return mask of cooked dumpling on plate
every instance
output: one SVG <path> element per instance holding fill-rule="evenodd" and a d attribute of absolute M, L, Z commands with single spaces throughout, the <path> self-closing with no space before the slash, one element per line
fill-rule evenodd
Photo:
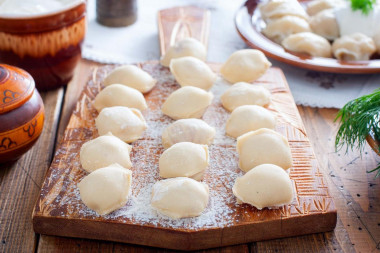
<path fill-rule="evenodd" d="M 305 32 L 303 33 L 299 33 L 288 36 L 285 40 L 283 40 L 282 44 L 284 48 L 290 51 L 300 53 L 304 53 L 314 57 L 324 57 L 328 58 L 331 57 L 331 46 L 329 42 L 323 37 L 313 33 L 309 32 Z"/>
<path fill-rule="evenodd" d="M 117 164 L 113 164 L 111 165 L 97 170 L 84 177 L 78 185 L 81 199 L 87 207 L 97 212 L 98 214 L 103 215 L 107 214 L 125 205 L 128 199 L 132 181 L 132 171 L 128 169 L 124 168 Z"/>
<path fill-rule="evenodd" d="M 231 83 L 242 82 L 252 82 L 256 80 L 262 76 L 267 70 L 271 65 L 271 64 L 262 52 L 258 50 L 252 49 L 245 49 L 234 52 L 221 67 L 220 72 L 225 79 Z"/>
<path fill-rule="evenodd" d="M 110 72 L 104 80 L 104 85 L 107 86 L 113 84 L 120 84 L 128 86 L 133 88 L 143 93 L 150 91 L 154 86 L 156 84 L 156 80 L 148 73 L 140 68 L 134 65 L 124 65 L 117 68 Z"/>
<path fill-rule="evenodd" d="M 213 94 L 202 89 L 196 87 L 190 86 L 185 86 L 171 93 L 164 103 L 161 108 L 163 113 L 168 116 L 175 120 L 179 119 L 192 118 L 201 118 L 207 108 L 211 103 L 213 98 Z"/>
<path fill-rule="evenodd" d="M 307 13 L 311 16 L 313 16 L 324 10 L 331 9 L 336 8 L 334 7 L 342 6 L 345 4 L 344 0 L 314 0 L 309 3 L 308 4 L 306 9 Z"/>
<path fill-rule="evenodd" d="M 380 32 L 376 34 L 373 39 L 374 39 L 374 42 L 377 48 L 377 53 L 380 54 Z"/>
<path fill-rule="evenodd" d="M 162 143 L 164 148 L 168 148 L 173 145 L 180 142 L 190 142 L 194 143 L 199 144 L 211 145 L 215 135 L 215 129 L 202 120 L 198 119 L 191 118 L 189 119 L 181 119 L 176 121 L 170 125 L 163 131 L 162 136 Z"/>
<path fill-rule="evenodd" d="M 262 107 L 255 105 L 244 105 L 234 109 L 227 121 L 226 126 L 226 134 L 234 138 L 236 138 L 248 132 L 257 130 L 263 128 L 274 129 L 275 125 L 275 117 L 272 112 Z"/>
<path fill-rule="evenodd" d="M 231 112 L 236 108 L 243 105 L 252 105 L 265 106 L 270 103 L 270 99 L 271 93 L 265 88 L 261 86 L 251 84 L 244 82 L 236 83 L 229 88 L 222 94 L 221 99 L 222 104 L 225 109 Z"/>
<path fill-rule="evenodd" d="M 308 19 L 308 15 L 304 9 L 297 0 L 269 0 L 269 1 L 262 3 L 259 4 L 259 8 L 262 18 L 266 21 L 270 21 L 274 19 L 280 18 L 284 16 L 296 16 L 302 18 L 306 20 Z"/>
<path fill-rule="evenodd" d="M 282 17 L 274 20 L 270 22 L 266 25 L 265 29 L 262 30 L 263 34 L 270 39 L 279 44 L 288 36 L 292 34 L 303 32 L 310 32 L 311 30 L 309 24 L 306 20 L 296 16 L 284 16 Z"/>
<path fill-rule="evenodd" d="M 328 9 L 323 11 L 322 11 L 310 18 L 310 26 L 313 32 L 329 40 L 333 40 L 339 37 L 340 36 L 339 27 L 333 9 Z"/>
<path fill-rule="evenodd" d="M 140 138 L 147 127 L 146 121 L 140 111 L 137 109 L 120 106 L 116 106 L 112 107 L 108 107 L 103 109 L 95 120 L 95 124 L 98 130 L 99 135 L 104 135 L 110 133 L 115 136 L 128 143 L 135 141 Z"/>
<path fill-rule="evenodd" d="M 206 61 L 207 53 L 206 47 L 199 41 L 193 38 L 185 38 L 185 39 L 178 41 L 172 46 L 167 50 L 167 51 L 162 57 L 160 61 L 163 66 L 169 67 L 170 63 L 172 59 L 178 58 L 186 56 L 192 56 L 199 59 L 203 61 Z"/>
<path fill-rule="evenodd" d="M 354 33 L 356 34 L 346 35 L 341 37 L 335 40 L 332 46 L 333 53 L 336 58 L 340 60 L 347 61 L 351 61 L 368 60 L 372 54 L 376 52 L 376 47 L 373 39 L 363 34 L 359 33 Z"/>
<path fill-rule="evenodd" d="M 133 88 L 124 85 L 118 84 L 112 84 L 112 85 L 105 87 L 96 97 L 93 104 L 99 113 L 103 108 L 115 106 L 122 106 L 139 109 L 140 110 L 146 110 L 147 106 L 144 96 L 141 92 Z"/>
<path fill-rule="evenodd" d="M 117 163 L 125 168 L 131 168 L 132 164 L 130 158 L 130 154 L 132 147 L 118 138 L 112 135 L 103 135 L 105 136 L 100 136 L 83 144 L 80 151 L 80 161 L 83 169 L 90 173 L 100 168 L 108 166 L 112 164 Z"/>
<path fill-rule="evenodd" d="M 208 145 L 202 145 L 189 142 L 181 142 L 175 144 L 163 152 L 159 160 L 159 170 L 160 176 L 164 178 L 183 177 L 187 177 L 192 178 L 196 180 L 203 180 L 203 175 L 209 163 Z"/>
<path fill-rule="evenodd" d="M 196 58 L 191 56 L 186 56 L 188 57 L 183 57 L 172 60 L 170 64 L 170 71 L 174 76 L 176 80 L 182 87 L 187 86 L 192 86 L 200 88 L 205 90 L 209 90 L 211 88 L 217 77 L 216 75 L 206 63 Z"/>
<path fill-rule="evenodd" d="M 195 217 L 201 215 L 207 206 L 209 198 L 209 189 L 207 185 L 190 178 L 184 177 L 179 177 L 175 178 L 170 178 L 156 182 L 153 187 L 151 197 L 151 206 L 159 212 L 173 219 L 176 219 L 188 217 Z"/>

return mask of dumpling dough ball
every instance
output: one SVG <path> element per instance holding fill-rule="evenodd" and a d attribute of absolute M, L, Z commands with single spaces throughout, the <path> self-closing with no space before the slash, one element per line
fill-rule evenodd
<path fill-rule="evenodd" d="M 247 172 L 258 165 L 267 163 L 274 164 L 281 167 L 285 170 L 292 166 L 292 158 L 291 153 L 287 139 L 280 134 L 272 130 L 263 128 L 258 130 L 247 133 L 237 138 L 237 151 L 239 155 L 239 166 L 243 171 Z"/>
<path fill-rule="evenodd" d="M 122 106 L 139 109 L 140 110 L 146 110 L 147 106 L 145 99 L 141 92 L 133 88 L 124 85 L 118 84 L 112 84 L 112 85 L 105 87 L 96 97 L 94 101 L 94 105 L 95 109 L 99 112 L 106 107 L 118 106 Z"/>
<path fill-rule="evenodd" d="M 296 16 L 284 16 L 282 17 L 274 20 L 268 23 L 265 29 L 262 30 L 263 34 L 270 39 L 279 44 L 287 37 L 292 34 L 294 34 L 302 32 L 310 32 L 311 30 L 309 24 L 306 20 Z"/>
<path fill-rule="evenodd" d="M 333 9 L 329 9 L 320 12 L 316 15 L 311 18 L 310 21 L 310 25 L 314 33 L 315 33 L 329 40 L 333 40 L 339 37 L 340 35 L 339 27 Z"/>
<path fill-rule="evenodd" d="M 202 120 L 196 119 L 190 118 L 192 119 L 181 119 L 176 121 L 170 125 L 166 128 L 164 130 L 162 134 L 162 143 L 164 148 L 168 148 L 173 145 L 180 142 L 190 142 L 198 144 L 210 145 L 213 141 L 215 134 L 215 129 Z"/>
<path fill-rule="evenodd" d="M 175 219 L 200 216 L 207 206 L 209 197 L 209 190 L 207 185 L 190 178 L 182 177 L 178 177 L 159 181 L 153 185 L 151 199 L 151 206 L 159 212 L 173 219 Z"/>
<path fill-rule="evenodd" d="M 202 89 L 195 87 L 189 86 L 185 86 L 175 91 L 171 94 L 169 96 L 162 106 L 162 112 L 173 119 L 196 118 L 201 118 L 207 108 L 211 103 L 213 98 L 213 94 Z"/>
<path fill-rule="evenodd" d="M 192 86 L 200 88 L 205 90 L 209 90 L 211 88 L 217 77 L 216 75 L 207 64 L 200 60 L 191 56 L 183 57 L 172 60 L 170 64 L 170 71 L 174 76 L 176 80 L 182 87 L 187 86 Z"/>
<path fill-rule="evenodd" d="M 292 203 L 293 199 L 294 199 L 292 183 L 287 173 L 281 168 L 272 164 L 263 164 L 254 168 L 241 177 L 237 178 L 233 187 L 233 194 L 236 196 L 239 203 L 247 203 L 255 207 L 260 210 L 266 207 L 278 207 L 283 205 Z"/>
<path fill-rule="evenodd" d="M 271 65 L 271 64 L 262 52 L 258 50 L 252 49 L 243 49 L 245 50 L 240 50 L 233 53 L 222 66 L 220 71 L 222 75 L 225 79 L 231 83 L 242 82 L 252 82 L 256 80 L 264 74 Z"/>
<path fill-rule="evenodd" d="M 209 163 L 209 159 L 208 146 L 206 145 L 195 144 L 190 142 L 181 142 L 175 144 L 163 152 L 159 160 L 159 166 L 160 176 L 164 178 L 181 177 L 187 177 L 192 178 L 196 180 L 203 180 L 203 175 Z"/>
<path fill-rule="evenodd" d="M 80 151 L 80 161 L 83 169 L 90 173 L 100 168 L 105 167 L 112 164 L 117 163 L 125 168 L 131 168 L 132 164 L 130 158 L 130 154 L 132 147 L 113 135 L 103 135 L 105 136 L 100 136 L 83 144 Z"/>
<path fill-rule="evenodd" d="M 269 91 L 264 87 L 243 82 L 240 82 L 233 85 L 225 91 L 221 97 L 221 101 L 224 108 L 229 111 L 233 111 L 236 108 L 243 105 L 254 105 L 265 106 L 269 104 L 271 95 Z"/>
<path fill-rule="evenodd" d="M 375 38 L 373 38 L 377 49 L 377 53 L 380 54 L 380 32 L 379 32 L 373 37 Z"/>
<path fill-rule="evenodd" d="M 339 38 L 335 40 L 332 46 L 334 56 L 338 59 L 344 61 L 358 61 L 363 60 L 361 61 L 369 60 L 372 54 L 376 52 L 376 47 L 373 39 L 363 34 L 359 33 L 354 34 L 346 35 Z"/>
<path fill-rule="evenodd" d="M 85 177 L 83 179 L 78 185 L 80 196 L 85 205 L 99 214 L 104 215 L 120 208 L 126 204 L 131 187 L 132 177 L 132 172 L 128 169 L 124 168 L 117 164 L 114 164 L 107 167 L 101 168 L 91 173 Z"/>
<path fill-rule="evenodd" d="M 264 3 L 259 4 L 259 8 L 261 15 L 265 21 L 270 21 L 274 19 L 280 18 L 284 16 L 296 16 L 302 18 L 306 20 L 308 19 L 308 15 L 304 9 L 297 0 L 271 0 Z"/>
<path fill-rule="evenodd" d="M 169 48 L 167 52 L 162 56 L 161 61 L 160 61 L 163 66 L 168 67 L 169 67 L 171 60 L 177 58 L 188 56 L 192 56 L 201 60 L 202 61 L 206 61 L 207 53 L 206 47 L 199 41 L 193 38 L 186 38 L 184 39 L 179 41 Z"/>
<path fill-rule="evenodd" d="M 313 16 L 317 14 L 322 11 L 329 9 L 332 9 L 336 7 L 342 6 L 345 4 L 344 1 L 340 0 L 313 0 L 308 4 L 306 9 L 307 13 L 311 16 Z"/>
<path fill-rule="evenodd" d="M 112 84 L 120 84 L 128 86 L 137 90 L 143 93 L 150 91 L 154 86 L 156 84 L 156 80 L 148 73 L 140 68 L 134 65 L 126 65 L 118 67 L 108 74 L 103 83 L 106 87 Z"/>
<path fill-rule="evenodd" d="M 257 130 L 263 128 L 274 129 L 275 125 L 275 116 L 268 110 L 262 107 L 255 105 L 245 105 L 237 108 L 233 111 L 227 121 L 226 126 L 226 131 L 227 135 L 232 136 L 230 137 L 236 138 L 248 132 Z"/>
<path fill-rule="evenodd" d="M 331 57 L 331 46 L 329 42 L 323 37 L 313 33 L 307 32 L 299 33 L 288 36 L 282 43 L 283 47 L 288 50 L 293 52 L 304 53 L 314 57 L 327 57 L 327 58 Z"/>
<path fill-rule="evenodd" d="M 147 127 L 146 121 L 140 111 L 136 109 L 120 106 L 116 106 L 103 109 L 95 120 L 95 124 L 98 130 L 99 135 L 104 135 L 111 132 L 115 136 L 128 143 L 135 141 L 140 138 Z"/>

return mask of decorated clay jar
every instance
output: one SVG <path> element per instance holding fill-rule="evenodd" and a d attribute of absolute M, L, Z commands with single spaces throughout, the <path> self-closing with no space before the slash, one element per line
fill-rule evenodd
<path fill-rule="evenodd" d="M 0 64 L 0 163 L 15 160 L 31 148 L 42 132 L 44 120 L 44 107 L 43 102 L 38 92 L 35 88 L 35 82 L 29 73 L 19 68 L 3 64 Z"/>

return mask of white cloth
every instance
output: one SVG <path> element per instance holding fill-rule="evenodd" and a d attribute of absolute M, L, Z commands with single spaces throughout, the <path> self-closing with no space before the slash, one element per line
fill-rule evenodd
<path fill-rule="evenodd" d="M 88 30 L 85 40 L 82 54 L 84 58 L 103 63 L 134 63 L 148 60 L 159 59 L 160 55 L 157 25 L 157 12 L 162 9 L 178 6 L 194 5 L 209 9 L 211 13 L 211 25 L 208 49 L 208 62 L 224 62 L 232 52 L 248 47 L 236 32 L 234 21 L 235 11 L 245 2 L 241 0 L 181 0 L 138 0 L 138 19 L 136 23 L 130 26 L 121 28 L 111 28 L 100 25 L 96 22 L 95 5 L 95 0 L 88 0 Z M 341 108 L 347 102 L 362 95 L 370 93 L 376 88 L 380 87 L 380 75 L 342 75 L 310 71 L 290 66 L 270 59 L 274 66 L 280 67 L 284 72 L 294 97 L 297 104 L 315 107 Z"/>

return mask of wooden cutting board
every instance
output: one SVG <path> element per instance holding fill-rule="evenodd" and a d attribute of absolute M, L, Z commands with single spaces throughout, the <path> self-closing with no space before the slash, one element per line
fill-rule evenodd
<path fill-rule="evenodd" d="M 219 78 L 212 90 L 215 97 L 212 104 L 202 118 L 217 130 L 214 142 L 210 147 L 210 165 L 205 174 L 204 182 L 210 186 L 210 198 L 209 205 L 200 217 L 172 220 L 153 211 L 149 204 L 152 185 L 159 179 L 158 170 L 158 160 L 163 150 L 161 143 L 161 131 L 174 121 L 162 114 L 160 109 L 167 96 L 179 87 L 168 69 L 162 66 L 156 61 L 136 64 L 159 81 L 153 90 L 145 95 L 148 107 L 143 113 L 148 125 L 148 129 L 140 140 L 134 142 L 131 155 L 133 176 L 132 193 L 127 205 L 108 215 L 100 216 L 85 206 L 80 199 L 77 184 L 87 174 L 81 167 L 79 161 L 79 151 L 82 144 L 98 136 L 94 123 L 97 113 L 92 104 L 93 99 L 103 87 L 102 80 L 115 66 L 105 66 L 95 69 L 80 97 L 66 129 L 61 146 L 57 150 L 51 166 L 48 171 L 33 213 L 33 225 L 36 233 L 63 236 L 107 240 L 182 250 L 195 250 L 312 233 L 329 231 L 335 228 L 337 213 L 307 136 L 300 117 L 282 71 L 276 68 L 269 69 L 265 75 L 254 83 L 269 88 L 272 94 L 272 101 L 269 108 L 277 117 L 276 131 L 287 137 L 291 148 L 294 166 L 290 169 L 290 176 L 294 184 L 295 198 L 291 204 L 277 209 L 267 209 L 259 210 L 247 204 L 238 205 L 231 189 L 236 178 L 244 174 L 238 167 L 238 159 L 235 140 L 225 136 L 225 122 L 230 114 L 221 106 L 220 95 L 231 85 Z M 207 44 L 209 21 L 209 12 L 192 6 L 161 11 L 159 15 L 159 30 L 162 53 L 173 42 L 183 37 L 192 36 Z M 218 72 L 220 64 L 209 64 L 214 71 Z"/>

